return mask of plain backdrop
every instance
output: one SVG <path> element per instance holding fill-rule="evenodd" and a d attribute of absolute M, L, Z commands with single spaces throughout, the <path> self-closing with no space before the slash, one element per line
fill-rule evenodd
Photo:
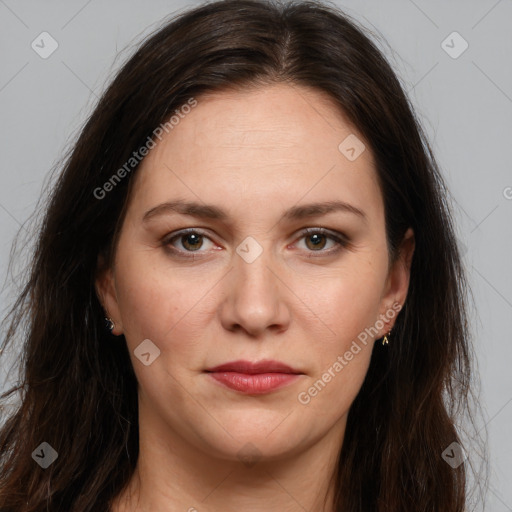
<path fill-rule="evenodd" d="M 512 126 L 512 0 L 453 1 L 395 0 L 351 1 L 333 2 L 389 43 L 390 48 L 376 39 L 400 78 L 428 135 L 452 195 L 459 240 L 475 298 L 476 312 L 471 315 L 482 384 L 481 398 L 485 414 L 481 424 L 489 431 L 490 465 L 490 488 L 487 504 L 493 512 L 512 511 L 512 442 L 510 432 L 512 425 L 512 356 L 511 329 L 512 307 L 512 168 L 511 164 Z M 2 278 L 1 306 L 3 314 L 12 299 L 7 272 L 10 248 L 14 236 L 33 211 L 45 179 L 74 137 L 113 74 L 131 53 L 134 45 L 171 15 L 200 2 L 168 0 L 134 1 L 66 0 L 0 0 L 0 274 Z M 7 387 L 5 362 L 0 370 L 0 390 Z M 51 50 L 53 45 L 59 45 L 52 54 L 43 59 L 40 54 Z"/>

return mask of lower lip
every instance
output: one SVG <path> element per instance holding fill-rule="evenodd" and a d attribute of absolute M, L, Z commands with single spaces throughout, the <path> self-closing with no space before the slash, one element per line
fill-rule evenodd
<path fill-rule="evenodd" d="M 250 374 L 232 372 L 211 372 L 209 374 L 213 379 L 234 390 L 248 394 L 262 394 L 270 392 L 289 384 L 299 378 L 300 374 L 276 373 Z"/>

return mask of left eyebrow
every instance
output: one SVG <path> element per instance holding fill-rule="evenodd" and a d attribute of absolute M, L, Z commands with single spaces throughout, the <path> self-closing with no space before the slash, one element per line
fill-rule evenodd
<path fill-rule="evenodd" d="M 366 221 L 368 216 L 360 209 L 350 204 L 343 201 L 336 200 L 320 203 L 318 202 L 300 206 L 293 207 L 286 211 L 282 218 L 289 220 L 294 220 L 317 216 L 324 215 L 334 212 L 339 211 L 353 214 L 360 217 Z"/>
<path fill-rule="evenodd" d="M 147 211 L 143 217 L 144 223 L 150 219 L 163 214 L 176 213 L 187 215 L 199 218 L 204 218 L 220 220 L 226 220 L 230 217 L 225 211 L 216 206 L 203 204 L 191 201 L 177 200 L 163 203 Z M 295 206 L 285 211 L 283 215 L 283 219 L 288 220 L 298 220 L 311 217 L 319 216 L 338 211 L 354 214 L 367 222 L 367 216 L 362 210 L 346 202 L 336 200 L 334 201 L 312 203 L 305 205 Z"/>

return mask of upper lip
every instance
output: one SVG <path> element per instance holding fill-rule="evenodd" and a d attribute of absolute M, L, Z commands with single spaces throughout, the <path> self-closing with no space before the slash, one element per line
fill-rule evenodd
<path fill-rule="evenodd" d="M 237 360 L 206 369 L 207 372 L 233 372 L 249 374 L 276 373 L 301 374 L 302 372 L 291 367 L 281 362 L 272 360 L 263 360 L 258 362 L 254 362 L 242 360 Z"/>

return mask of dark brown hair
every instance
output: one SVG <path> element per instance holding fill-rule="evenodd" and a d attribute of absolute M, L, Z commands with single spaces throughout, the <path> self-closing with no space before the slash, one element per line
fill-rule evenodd
<path fill-rule="evenodd" d="M 397 319 L 389 347 L 376 342 L 366 379 L 350 410 L 335 480 L 335 511 L 350 512 L 462 512 L 468 506 L 466 492 L 468 461 L 453 469 L 441 455 L 453 441 L 466 446 L 455 428 L 456 420 L 470 415 L 472 353 L 467 322 L 467 288 L 442 178 L 427 140 L 394 71 L 361 26 L 334 7 L 314 2 L 277 3 L 252 0 L 226 0 L 206 4 L 181 14 L 148 38 L 121 69 L 99 101 L 72 148 L 48 200 L 26 282 L 9 315 L 4 347 L 15 340 L 22 345 L 19 385 L 2 396 L 3 400 L 18 392 L 19 403 L 0 431 L 0 505 L 12 512 L 50 511 L 67 512 L 106 511 L 134 472 L 138 454 L 137 387 L 124 337 L 113 338 L 105 328 L 103 311 L 94 289 L 99 254 L 111 263 L 136 166 L 100 200 L 93 192 L 104 185 L 181 105 L 203 93 L 276 83 L 313 87 L 332 98 L 363 137 L 373 153 L 385 205 L 386 233 L 392 261 L 408 227 L 414 229 L 416 245 L 407 300 Z M 55 462 L 43 471 L 30 456 L 40 443 L 47 442 L 60 454 Z"/>

